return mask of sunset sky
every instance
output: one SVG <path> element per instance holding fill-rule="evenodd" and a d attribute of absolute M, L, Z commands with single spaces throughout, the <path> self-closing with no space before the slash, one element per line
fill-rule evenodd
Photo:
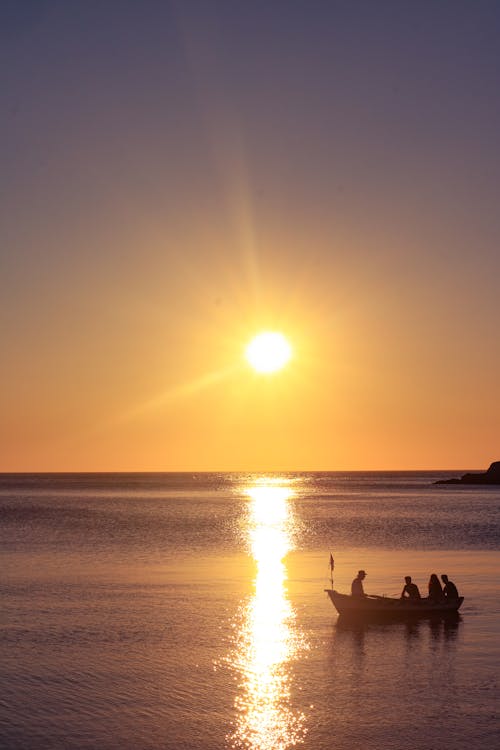
<path fill-rule="evenodd" d="M 500 457 L 500 4 L 493 2 L 219 1 L 7 1 L 0 4 L 1 65 L 0 176 L 0 471 L 311 470 L 482 468 Z M 254 373 L 244 358 L 246 344 L 260 330 L 282 331 L 292 346 L 293 358 L 275 374 Z"/>

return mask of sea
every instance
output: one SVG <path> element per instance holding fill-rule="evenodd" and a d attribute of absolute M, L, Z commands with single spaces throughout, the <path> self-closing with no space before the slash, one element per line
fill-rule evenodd
<path fill-rule="evenodd" d="M 465 469 L 452 472 L 300 473 L 0 474 L 0 749 L 7 750 L 284 750 L 297 747 L 312 750 L 481 750 L 500 747 L 500 487 L 437 485 L 435 480 L 464 473 Z M 425 595 L 430 574 L 448 574 L 465 598 L 459 617 L 387 623 L 351 623 L 339 618 L 324 589 L 331 587 L 347 593 L 359 569 L 366 570 L 365 592 L 398 597 L 408 574 Z"/>

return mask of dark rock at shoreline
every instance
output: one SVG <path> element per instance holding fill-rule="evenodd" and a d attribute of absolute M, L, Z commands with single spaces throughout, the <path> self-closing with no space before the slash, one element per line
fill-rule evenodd
<path fill-rule="evenodd" d="M 492 463 L 487 471 L 483 473 L 466 473 L 460 478 L 445 479 L 436 481 L 435 484 L 479 484 L 500 485 L 500 460 Z"/>

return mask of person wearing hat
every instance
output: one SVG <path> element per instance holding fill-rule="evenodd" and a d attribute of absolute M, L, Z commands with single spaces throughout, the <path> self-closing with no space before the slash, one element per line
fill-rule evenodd
<path fill-rule="evenodd" d="M 351 588 L 351 595 L 354 596 L 362 597 L 366 596 L 364 592 L 363 585 L 363 581 L 366 576 L 365 570 L 359 570 L 356 578 L 352 581 Z"/>

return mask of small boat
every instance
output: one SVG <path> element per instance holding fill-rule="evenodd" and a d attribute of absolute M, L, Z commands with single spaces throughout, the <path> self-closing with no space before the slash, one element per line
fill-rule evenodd
<path fill-rule="evenodd" d="M 457 613 L 465 597 L 455 599 L 444 599 L 440 601 L 430 601 L 426 598 L 416 601 L 398 598 L 368 595 L 364 596 L 353 596 L 340 593 L 332 589 L 324 589 L 340 615 L 344 617 L 355 617 L 359 619 L 377 618 L 400 619 L 418 617 L 443 616 Z"/>

